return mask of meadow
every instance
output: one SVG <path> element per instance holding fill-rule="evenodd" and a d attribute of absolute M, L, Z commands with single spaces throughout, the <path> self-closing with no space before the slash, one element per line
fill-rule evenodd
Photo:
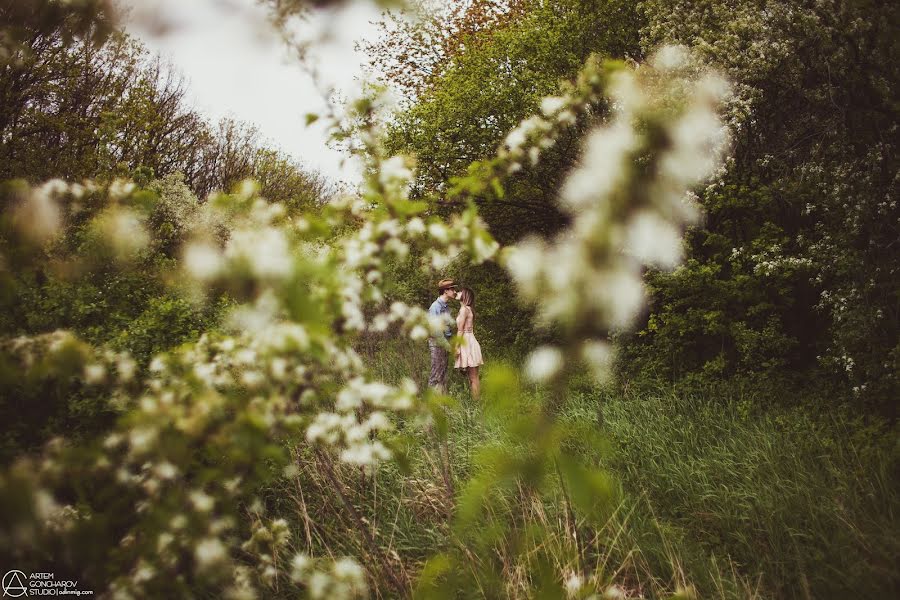
<path fill-rule="evenodd" d="M 883 427 L 865 425 L 850 413 L 821 415 L 801 408 L 779 411 L 755 409 L 763 399 L 734 395 L 685 394 L 653 382 L 639 389 L 597 385 L 584 376 L 573 384 L 569 403 L 560 418 L 587 435 L 601 435 L 600 445 L 577 438 L 571 442 L 586 459 L 609 468 L 617 493 L 598 528 L 567 518 L 565 491 L 558 480 L 549 481 L 538 497 L 517 492 L 503 499 L 503 509 L 522 515 L 522 522 L 539 521 L 552 533 L 542 541 L 560 571 L 575 564 L 590 576 L 584 580 L 583 598 L 595 589 L 611 597 L 757 598 L 890 597 L 896 576 L 897 526 L 893 511 L 897 501 L 895 447 Z M 307 533 L 306 552 L 338 548 L 392 571 L 379 573 L 379 589 L 391 590 L 392 580 L 407 581 L 437 549 L 460 544 L 452 517 L 453 498 L 443 480 L 440 446 L 433 436 L 417 435 L 409 444 L 405 469 L 389 468 L 367 477 L 352 469 L 340 469 L 346 495 L 338 496 L 313 459 L 289 484 L 272 490 Z M 452 404 L 447 407 L 448 453 L 454 485 L 464 484 L 480 471 L 480 457 L 510 443 L 497 419 L 505 417 L 490 406 L 504 390 L 491 388 L 491 370 L 488 366 L 484 400 L 472 400 L 462 375 L 451 377 Z M 390 382 L 413 374 L 424 380 L 429 369 L 427 350 L 405 341 L 386 342 L 364 354 L 380 378 Z M 477 573 L 479 561 L 496 560 L 503 573 L 504 587 L 492 593 L 513 598 L 530 597 L 526 576 L 536 565 L 504 553 L 503 544 L 494 557 L 468 554 Z M 541 389 L 530 389 L 526 402 L 540 405 Z M 347 517 L 344 501 L 352 505 L 361 521 Z M 389 557 L 381 564 L 373 552 Z"/>

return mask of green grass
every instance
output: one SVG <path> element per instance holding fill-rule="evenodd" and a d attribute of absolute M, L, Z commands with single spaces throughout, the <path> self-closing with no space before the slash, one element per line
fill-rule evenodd
<path fill-rule="evenodd" d="M 885 430 L 863 425 L 846 414 L 817 415 L 805 410 L 754 412 L 749 404 L 720 399 L 683 396 L 660 390 L 623 394 L 584 383 L 573 387 L 561 420 L 606 433 L 606 445 L 598 457 L 595 444 L 574 449 L 590 462 L 610 468 L 625 490 L 618 506 L 604 526 L 588 527 L 582 520 L 576 524 L 577 538 L 564 517 L 563 495 L 551 485 L 541 498 L 503 497 L 498 513 L 518 513 L 523 522 L 541 523 L 552 535 L 543 542 L 558 574 L 579 570 L 600 590 L 615 583 L 630 597 L 669 598 L 679 590 L 705 598 L 895 598 L 898 585 L 897 471 L 896 450 Z M 408 472 L 389 462 L 370 477 L 348 467 L 337 468 L 344 495 L 362 520 L 356 521 L 323 473 L 321 462 L 308 449 L 299 451 L 300 474 L 270 490 L 267 503 L 302 532 L 300 547 L 317 555 L 355 554 L 367 567 L 376 597 L 396 597 L 393 581 L 409 587 L 430 556 L 459 544 L 451 527 L 452 502 L 441 475 L 438 445 L 434 437 L 413 429 Z M 504 448 L 503 429 L 486 417 L 482 406 L 470 398 L 463 377 L 450 373 L 450 394 L 458 401 L 448 409 L 448 451 L 456 492 L 478 471 L 477 455 L 486 448 Z M 391 382 L 408 375 L 424 387 L 429 362 L 427 348 L 400 341 L 360 348 L 375 376 Z M 501 550 L 493 557 L 471 556 L 473 571 L 484 560 L 501 561 L 506 597 L 525 598 L 531 565 Z M 540 390 L 527 390 L 528 402 L 540 402 Z"/>
<path fill-rule="evenodd" d="M 896 598 L 900 576 L 896 563 L 900 553 L 900 536 L 895 515 L 898 505 L 896 449 L 887 433 L 842 413 L 819 415 L 800 409 L 782 412 L 772 409 L 755 413 L 747 405 L 720 399 L 703 399 L 660 393 L 606 397 L 603 410 L 605 425 L 612 438 L 612 466 L 634 494 L 644 494 L 660 519 L 682 530 L 710 555 L 729 558 L 746 578 L 758 579 L 767 596 L 782 598 Z"/>

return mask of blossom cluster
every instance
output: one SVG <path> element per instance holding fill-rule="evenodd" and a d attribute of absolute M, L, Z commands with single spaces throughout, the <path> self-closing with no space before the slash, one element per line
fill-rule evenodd
<path fill-rule="evenodd" d="M 605 341 L 607 331 L 629 327 L 644 302 L 641 265 L 671 268 L 681 262 L 681 228 L 697 220 L 699 212 L 689 190 L 716 172 L 727 146 L 727 131 L 716 110 L 729 89 L 717 75 L 698 70 L 683 47 L 664 47 L 646 64 L 634 70 L 616 70 L 610 75 L 608 89 L 612 118 L 588 134 L 580 163 L 569 175 L 560 193 L 561 206 L 572 216 L 571 225 L 550 242 L 532 237 L 505 252 L 505 263 L 523 299 L 535 305 L 538 319 L 546 325 L 559 324 L 572 336 L 574 357 L 564 357 L 561 349 L 541 348 L 530 357 L 528 370 L 534 379 L 546 380 L 557 374 L 567 358 L 578 358 L 587 363 L 600 378 L 606 373 L 612 354 Z M 553 98 L 543 104 L 546 111 L 563 111 L 567 101 Z M 514 132 L 514 143 L 523 139 L 519 133 Z M 540 139 L 531 149 L 542 147 Z"/>
<path fill-rule="evenodd" d="M 768 276 L 783 274 L 790 275 L 797 271 L 812 270 L 813 262 L 809 258 L 801 256 L 790 256 L 786 255 L 782 245 L 775 243 L 768 246 L 755 253 L 743 253 L 735 249 L 732 253 L 732 260 L 737 260 L 745 255 L 752 265 L 753 273 L 757 275 Z"/>
<path fill-rule="evenodd" d="M 59 179 L 53 179 L 35 187 L 22 184 L 15 191 L 15 201 L 10 210 L 11 222 L 15 231 L 25 239 L 38 244 L 50 243 L 61 234 L 67 221 L 88 211 L 93 218 L 92 230 L 113 248 L 118 256 L 126 255 L 145 246 L 149 238 L 143 223 L 144 215 L 126 204 L 136 189 L 135 183 L 122 179 L 116 179 L 105 185 L 89 180 L 79 183 L 69 183 Z M 98 209 L 98 199 L 106 204 Z"/>
<path fill-rule="evenodd" d="M 96 489 L 128 499 L 136 509 L 117 544 L 125 570 L 111 583 L 109 593 L 116 598 L 146 597 L 162 587 L 187 564 L 196 581 L 212 581 L 230 597 L 251 598 L 283 578 L 276 556 L 292 536 L 283 522 L 250 524 L 251 539 L 241 542 L 240 535 L 247 525 L 235 508 L 249 503 L 260 484 L 259 464 L 263 455 L 280 467 L 288 461 L 284 446 L 301 443 L 335 454 L 342 462 L 369 469 L 392 456 L 387 439 L 397 414 L 414 415 L 422 424 L 430 418 L 411 379 L 393 387 L 371 379 L 352 345 L 355 332 L 394 330 L 417 341 L 440 333 L 446 323 L 404 303 L 385 304 L 381 276 L 386 258 L 405 258 L 411 251 L 426 258 L 424 269 L 466 254 L 476 263 L 493 257 L 498 247 L 473 208 L 446 222 L 422 215 L 424 208 L 407 197 L 414 167 L 409 158 L 378 156 L 360 197 L 339 197 L 316 214 L 290 215 L 283 205 L 259 198 L 257 186 L 248 182 L 232 194 L 213 195 L 201 208 L 189 210 L 173 196 L 148 216 L 176 222 L 181 245 L 179 267 L 184 277 L 177 283 L 200 303 L 214 290 L 226 290 L 234 300 L 220 331 L 204 333 L 197 342 L 154 358 L 139 381 L 135 361 L 125 354 L 93 349 L 66 332 L 6 342 L 27 368 L 71 355 L 77 378 L 103 392 L 123 417 L 89 454 L 57 442 L 38 459 L 22 459 L 0 483 L 0 495 L 26 492 L 34 508 L 26 515 L 17 515 L 3 536 L 26 532 L 33 541 L 21 544 L 22 553 L 39 540 L 92 518 L 90 498 L 84 511 L 57 502 L 66 472 L 78 472 Z M 143 226 L 148 215 L 130 206 L 135 185 L 121 181 L 91 191 L 106 207 L 94 213 L 93 236 L 118 259 L 128 261 L 150 242 Z M 26 238 L 43 243 L 60 235 L 82 189 L 53 181 L 29 192 L 14 209 L 14 222 Z M 289 579 L 315 597 L 354 597 L 366 593 L 361 567 L 347 558 L 306 569 L 295 563 Z M 214 467 L 198 471 L 194 450 L 214 459 Z M 161 191 L 178 196 L 177 182 L 168 182 Z"/>
<path fill-rule="evenodd" d="M 103 389 L 124 417 L 91 454 L 85 455 L 56 442 L 37 462 L 23 458 L 0 483 L 0 495 L 26 492 L 33 500 L 30 515 L 16 514 L 9 530 L 3 526 L 2 538 L 15 534 L 21 552 L 46 535 L 64 532 L 91 515 L 57 503 L 57 487 L 64 484 L 65 473 L 78 472 L 98 489 L 117 489 L 116 495 L 132 499 L 135 512 L 119 544 L 124 563 L 130 558 L 134 567 L 113 581 L 109 590 L 114 598 L 147 597 L 185 564 L 192 564 L 195 578 L 213 578 L 234 597 L 259 597 L 252 589 L 270 584 L 272 564 L 256 569 L 249 585 L 235 554 L 240 522 L 233 509 L 260 485 L 250 476 L 262 452 L 284 454 L 276 449 L 290 440 L 306 440 L 333 449 L 350 463 L 370 466 L 391 456 L 376 436 L 392 426 L 386 412 L 415 411 L 417 390 L 410 384 L 397 389 L 373 385 L 356 385 L 365 368 L 351 346 L 328 329 L 327 304 L 343 299 L 327 279 L 306 288 L 320 318 L 302 317 L 288 305 L 298 299 L 291 285 L 296 272 L 327 267 L 320 257 L 299 254 L 294 226 L 284 219 L 279 206 L 259 201 L 251 192 L 213 201 L 235 214 L 233 231 L 220 245 L 198 229 L 185 249 L 184 272 L 198 284 L 249 285 L 251 289 L 225 320 L 224 332 L 204 334 L 197 343 L 153 360 L 143 381 L 136 382 L 136 363 L 127 354 L 93 349 L 66 332 L 3 341 L 3 352 L 19 361 L 25 373 L 36 372 L 44 377 L 59 365 L 88 385 Z M 337 564 L 333 582 L 323 582 L 327 569 L 304 584 L 310 589 L 345 589 L 357 595 L 366 588 L 364 580 L 347 575 L 346 561 Z M 187 447 L 203 448 L 214 456 L 229 457 L 211 476 L 197 476 L 194 456 L 182 450 Z M 57 189 L 49 185 L 25 200 L 55 215 Z M 321 437 L 315 433 L 331 410 L 341 410 L 341 418 Z M 153 544 L 134 535 L 152 522 Z M 197 261 L 197 245 L 207 243 L 207 256 Z"/>

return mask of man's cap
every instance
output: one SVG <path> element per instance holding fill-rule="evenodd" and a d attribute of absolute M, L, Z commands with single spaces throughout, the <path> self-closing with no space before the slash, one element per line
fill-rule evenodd
<path fill-rule="evenodd" d="M 438 288 L 441 292 L 449 288 L 455 288 L 456 286 L 454 280 L 450 279 L 443 279 L 438 282 Z"/>

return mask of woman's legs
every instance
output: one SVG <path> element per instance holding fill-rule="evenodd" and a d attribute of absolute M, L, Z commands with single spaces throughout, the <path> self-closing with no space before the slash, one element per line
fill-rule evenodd
<path fill-rule="evenodd" d="M 478 399 L 480 395 L 479 367 L 469 367 L 467 370 L 470 386 L 471 394 L 474 399 Z"/>

